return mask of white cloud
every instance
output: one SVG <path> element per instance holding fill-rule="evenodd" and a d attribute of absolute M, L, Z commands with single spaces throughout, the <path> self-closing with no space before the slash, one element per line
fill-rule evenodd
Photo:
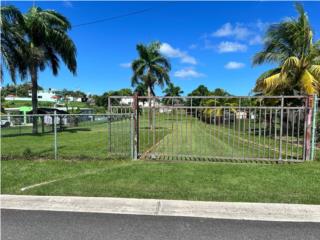
<path fill-rule="evenodd" d="M 245 65 L 246 64 L 239 62 L 231 61 L 227 63 L 224 67 L 227 69 L 231 69 L 231 70 L 243 68 Z"/>
<path fill-rule="evenodd" d="M 191 44 L 189 47 L 189 49 L 195 49 L 199 46 L 196 44 Z"/>
<path fill-rule="evenodd" d="M 264 43 L 263 38 L 259 35 L 257 35 L 255 36 L 249 40 L 249 45 L 255 45 L 262 44 Z"/>
<path fill-rule="evenodd" d="M 205 75 L 201 73 L 198 72 L 192 68 L 185 68 L 180 70 L 179 70 L 174 73 L 174 76 L 178 78 L 197 78 L 204 77 Z"/>
<path fill-rule="evenodd" d="M 189 53 L 179 50 L 181 49 L 176 49 L 171 46 L 170 44 L 166 43 L 162 43 L 160 48 L 160 52 L 164 55 L 171 58 L 178 58 L 180 59 L 182 63 L 186 63 L 196 65 L 197 63 L 196 59 L 188 54 Z"/>
<path fill-rule="evenodd" d="M 242 25 L 244 24 L 239 24 L 239 23 L 234 26 L 233 27 L 231 23 L 226 23 L 219 29 L 212 34 L 212 36 L 217 37 L 226 37 L 231 36 L 236 38 L 237 39 L 245 39 L 250 35 L 253 33 L 246 27 Z"/>
<path fill-rule="evenodd" d="M 131 67 L 131 63 L 122 63 L 121 62 L 120 67 L 126 68 L 130 68 Z"/>
<path fill-rule="evenodd" d="M 255 24 L 255 28 L 256 26 L 260 32 L 261 30 L 261 32 L 266 30 L 271 24 L 268 22 L 264 22 L 259 19 Z"/>
<path fill-rule="evenodd" d="M 218 52 L 222 53 L 231 52 L 245 52 L 247 50 L 247 46 L 244 44 L 243 44 L 236 42 L 232 42 L 224 41 L 226 42 L 221 42 L 218 46 Z"/>
<path fill-rule="evenodd" d="M 72 2 L 68 0 L 63 0 L 63 5 L 68 8 L 72 8 L 73 6 Z"/>

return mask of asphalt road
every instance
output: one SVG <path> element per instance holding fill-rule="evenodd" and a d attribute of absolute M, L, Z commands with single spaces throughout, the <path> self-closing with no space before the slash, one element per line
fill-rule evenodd
<path fill-rule="evenodd" d="M 9 239 L 16 240 L 46 240 L 50 239 L 82 240 L 80 239 L 104 240 L 113 239 L 111 240 L 129 239 L 135 240 L 150 239 L 154 240 L 179 239 L 187 240 L 192 239 L 198 240 L 209 239 L 289 239 L 320 239 L 320 223 L 297 223 L 227 220 L 197 218 L 175 217 L 151 216 L 123 215 L 108 214 L 86 213 L 57 212 L 41 211 L 1 210 L 1 239 L 5 240 Z"/>

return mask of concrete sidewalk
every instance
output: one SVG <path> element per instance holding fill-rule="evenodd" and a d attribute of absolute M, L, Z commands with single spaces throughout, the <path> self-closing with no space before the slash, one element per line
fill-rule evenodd
<path fill-rule="evenodd" d="M 122 214 L 149 215 L 172 216 L 196 217 L 222 219 L 252 220 L 261 221 L 274 221 L 297 222 L 320 222 L 320 205 L 285 204 L 269 203 L 241 203 L 219 202 L 190 201 L 174 200 L 139 199 L 123 198 L 82 197 L 46 196 L 7 195 L 1 195 L 1 209 L 8 209 L 33 210 L 60 211 L 83 212 Z"/>

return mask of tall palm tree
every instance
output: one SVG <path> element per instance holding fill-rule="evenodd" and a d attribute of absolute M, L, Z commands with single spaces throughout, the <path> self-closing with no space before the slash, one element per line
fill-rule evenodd
<path fill-rule="evenodd" d="M 60 59 L 63 61 L 71 73 L 76 74 L 77 63 L 76 60 L 76 49 L 75 45 L 68 35 L 67 32 L 71 29 L 71 25 L 67 18 L 55 11 L 51 10 L 43 10 L 38 7 L 32 7 L 24 16 L 24 24 L 23 29 L 24 33 L 23 52 L 23 59 L 26 71 L 27 71 L 31 78 L 32 88 L 32 100 L 33 114 L 37 114 L 38 99 L 37 95 L 38 83 L 38 75 L 39 71 L 44 71 L 46 67 L 50 67 L 52 71 L 53 75 L 57 76 L 60 65 Z M 33 117 L 33 132 L 37 134 L 37 118 Z"/>
<path fill-rule="evenodd" d="M 0 23 L 1 35 L 1 61 L 0 76 L 1 82 L 3 79 L 3 66 L 7 69 L 10 75 L 13 82 L 16 83 L 16 72 L 20 73 L 25 78 L 26 73 L 22 56 L 23 49 L 22 48 L 24 39 L 23 38 L 23 33 L 20 29 L 24 27 L 24 21 L 22 13 L 14 6 L 5 6 L 1 8 L 1 19 Z"/>
<path fill-rule="evenodd" d="M 253 65 L 259 65 L 265 63 L 275 63 L 279 66 L 264 73 L 257 79 L 254 91 L 269 95 L 278 94 L 288 95 L 297 94 L 319 94 L 320 86 L 320 41 L 315 42 L 313 38 L 313 33 L 306 13 L 301 4 L 296 4 L 296 9 L 299 15 L 297 19 L 292 19 L 284 21 L 278 24 L 271 25 L 267 31 L 263 50 L 255 55 L 253 61 Z"/>
<path fill-rule="evenodd" d="M 169 83 L 166 89 L 164 89 L 163 93 L 164 93 L 166 97 L 170 97 L 177 96 L 177 97 L 182 96 L 180 95 L 184 93 L 183 92 L 179 86 L 175 86 L 173 83 Z M 165 97 L 164 102 L 165 104 L 169 104 L 173 102 L 173 99 L 166 99 Z"/>
<path fill-rule="evenodd" d="M 155 95 L 154 92 L 154 86 L 158 84 L 161 88 L 166 84 L 170 84 L 169 72 L 171 68 L 169 61 L 159 52 L 160 44 L 159 42 L 154 42 L 148 45 L 138 44 L 136 48 L 138 52 L 139 57 L 135 60 L 132 63 L 133 76 L 132 77 L 132 87 L 142 82 L 147 86 L 148 93 L 149 111 L 149 127 L 152 128 L 151 119 L 151 97 Z"/>

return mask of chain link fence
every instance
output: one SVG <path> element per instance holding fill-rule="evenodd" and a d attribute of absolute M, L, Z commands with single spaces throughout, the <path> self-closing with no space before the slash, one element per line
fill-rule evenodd
<path fill-rule="evenodd" d="M 131 157 L 132 147 L 131 139 L 132 123 L 132 114 L 60 114 L 18 115 L 1 115 L 1 133 L 2 159 L 17 159 L 21 158 L 40 159 L 106 159 L 121 157 Z M 33 118 L 37 118 L 37 128 L 33 129 Z"/>

